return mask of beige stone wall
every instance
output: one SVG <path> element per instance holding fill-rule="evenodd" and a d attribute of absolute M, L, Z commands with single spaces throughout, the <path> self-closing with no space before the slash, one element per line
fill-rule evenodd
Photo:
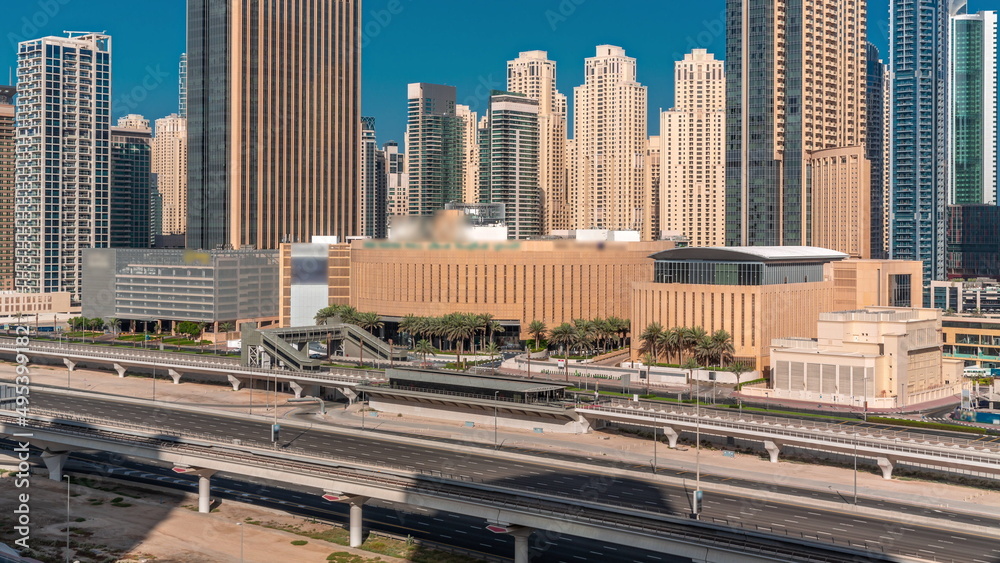
<path fill-rule="evenodd" d="M 407 315 L 438 316 L 454 312 L 489 313 L 501 321 L 517 321 L 524 329 L 532 320 L 540 320 L 550 327 L 579 318 L 629 317 L 631 311 L 632 283 L 653 279 L 653 261 L 649 255 L 674 247 L 671 241 L 631 243 L 579 243 L 567 240 L 552 241 L 509 241 L 498 243 L 390 243 L 383 241 L 355 241 L 351 250 L 350 304 L 362 311 L 377 311 L 381 316 L 400 317 Z"/>
<path fill-rule="evenodd" d="M 651 323 L 658 322 L 665 328 L 700 326 L 710 333 L 723 328 L 733 336 L 734 356 L 751 363 L 754 369 L 766 369 L 769 365 L 769 347 L 772 339 L 787 336 L 816 337 L 816 325 L 820 313 L 832 310 L 833 302 L 832 281 L 762 286 L 668 284 L 649 282 L 634 283 L 631 319 L 633 335 L 639 334 Z M 639 344 L 636 337 L 633 348 L 633 357 L 637 357 Z"/>
<path fill-rule="evenodd" d="M 865 146 L 858 145 L 853 147 L 824 150 L 814 152 L 809 162 L 812 172 L 812 245 L 843 252 L 854 258 L 871 258 L 871 180 L 870 163 L 865 157 Z"/>
<path fill-rule="evenodd" d="M 12 292 L 0 292 L 0 316 L 16 316 L 19 312 L 26 316 L 38 313 L 71 313 L 71 292 L 35 293 L 20 293 Z"/>
<path fill-rule="evenodd" d="M 909 298 L 911 307 L 922 303 L 922 263 L 918 261 L 886 260 L 846 260 L 832 263 L 826 267 L 833 277 L 835 289 L 834 304 L 837 311 L 859 309 L 872 306 L 887 306 L 893 303 L 890 298 L 891 289 L 890 276 L 909 273 L 911 281 Z"/>

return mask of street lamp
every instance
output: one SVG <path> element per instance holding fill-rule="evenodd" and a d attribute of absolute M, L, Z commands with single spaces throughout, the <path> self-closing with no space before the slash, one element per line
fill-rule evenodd
<path fill-rule="evenodd" d="M 67 493 L 66 516 L 66 554 L 65 559 L 67 563 L 69 563 L 70 559 L 70 508 L 71 486 L 71 476 L 66 474 L 67 484 Z"/>
<path fill-rule="evenodd" d="M 867 419 L 867 382 L 868 378 L 866 373 L 863 377 L 863 419 L 866 423 Z"/>
<path fill-rule="evenodd" d="M 857 436 L 855 433 L 853 449 L 854 447 L 854 502 L 855 506 L 858 504 L 857 497 Z"/>
<path fill-rule="evenodd" d="M 695 405 L 696 429 L 696 488 L 692 495 L 692 518 L 696 519 L 700 519 L 700 509 L 702 496 L 702 492 L 700 486 L 700 384 L 696 386 Z M 693 371 L 700 368 L 694 360 L 688 360 L 681 369 L 687 369 L 689 378 L 693 381 Z"/>
<path fill-rule="evenodd" d="M 765 411 L 769 411 L 769 392 L 765 390 Z"/>
<path fill-rule="evenodd" d="M 498 411 L 499 391 L 495 391 L 495 395 L 494 416 L 494 442 L 495 450 L 499 450 L 498 441 Z"/>

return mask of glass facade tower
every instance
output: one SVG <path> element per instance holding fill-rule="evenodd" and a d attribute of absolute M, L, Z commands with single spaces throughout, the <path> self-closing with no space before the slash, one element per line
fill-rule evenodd
<path fill-rule="evenodd" d="M 945 211 L 947 174 L 946 151 L 946 80 L 948 0 L 891 0 L 891 24 L 892 116 L 890 259 L 918 260 L 924 263 L 924 281 L 942 279 L 945 274 Z"/>
<path fill-rule="evenodd" d="M 814 155 L 820 151 L 849 148 L 858 156 L 865 142 L 865 74 L 867 7 L 865 0 L 728 0 L 726 4 L 726 244 L 732 246 L 804 245 L 813 244 L 814 195 L 819 195 L 817 207 L 824 201 L 846 201 L 837 212 L 843 214 L 854 205 L 869 205 L 868 179 L 837 176 L 821 185 L 822 194 L 813 194 L 812 157 L 828 162 L 832 154 Z"/>
<path fill-rule="evenodd" d="M 951 122 L 949 154 L 951 154 L 949 204 L 997 204 L 997 12 L 981 12 L 976 14 L 959 13 L 952 16 L 950 22 L 950 101 L 949 106 Z"/>
<path fill-rule="evenodd" d="M 282 242 L 309 242 L 313 236 L 336 236 L 343 240 L 359 233 L 358 147 L 360 143 L 359 2 L 352 0 L 275 0 L 247 2 L 236 0 L 188 0 L 187 99 L 189 152 L 187 246 L 194 249 L 239 248 L 275 249 Z"/>
<path fill-rule="evenodd" d="M 539 166 L 540 147 L 539 106 L 538 100 L 517 94 L 495 91 L 491 94 L 485 127 L 479 130 L 480 164 L 480 203 L 504 204 L 509 239 L 525 239 L 542 235 L 542 222 L 543 195 L 540 187 Z"/>

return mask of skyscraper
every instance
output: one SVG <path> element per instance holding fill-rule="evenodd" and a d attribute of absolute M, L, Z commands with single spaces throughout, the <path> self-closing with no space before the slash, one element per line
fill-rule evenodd
<path fill-rule="evenodd" d="M 725 86 L 724 63 L 703 49 L 696 49 L 675 64 L 675 107 L 661 113 L 661 155 L 660 207 L 659 218 L 661 230 L 679 233 L 687 237 L 692 246 L 725 246 Z"/>
<path fill-rule="evenodd" d="M 888 89 L 888 67 L 880 58 L 878 48 L 870 42 L 866 45 L 866 108 L 867 112 L 866 157 L 870 164 L 871 175 L 870 208 L 871 218 L 870 237 L 871 257 L 875 259 L 885 258 L 888 254 L 886 230 L 888 222 L 886 204 L 888 192 L 888 171 L 887 162 L 889 144 L 888 133 L 887 95 Z"/>
<path fill-rule="evenodd" d="M 0 291 L 10 291 L 14 289 L 15 235 L 15 168 L 16 164 L 15 149 L 15 119 L 14 96 L 17 88 L 10 86 L 0 86 Z"/>
<path fill-rule="evenodd" d="M 960 0 L 953 8 L 954 15 L 950 18 L 949 105 L 950 119 L 948 152 L 952 159 L 949 165 L 949 204 L 997 204 L 997 95 L 998 91 L 997 66 L 997 13 L 991 10 L 968 15 L 965 0 Z"/>
<path fill-rule="evenodd" d="M 152 141 L 151 154 L 151 172 L 156 175 L 156 189 L 162 201 L 160 223 L 160 231 L 153 234 L 172 235 L 185 234 L 187 222 L 188 174 L 188 148 L 187 119 L 175 114 L 155 120 L 155 135 Z"/>
<path fill-rule="evenodd" d="M 421 83 L 408 84 L 408 112 L 406 150 L 407 166 L 409 178 L 408 195 L 409 215 L 432 215 L 437 211 L 444 209 L 446 203 L 463 201 L 465 189 L 465 152 L 463 139 L 465 119 L 458 116 L 456 105 L 456 88 L 449 86 Z"/>
<path fill-rule="evenodd" d="M 282 242 L 308 242 L 314 235 L 337 236 L 342 240 L 359 232 L 357 151 L 360 141 L 359 86 L 359 3 L 352 0 L 268 0 L 254 5 L 235 0 L 188 0 L 188 117 L 189 161 L 187 247 L 210 249 L 219 247 L 272 249 Z"/>
<path fill-rule="evenodd" d="M 644 157 L 648 145 L 647 130 L 647 89 L 636 81 L 636 59 L 627 56 L 620 46 L 602 45 L 597 47 L 596 56 L 585 60 L 585 84 L 574 88 L 574 127 L 573 160 L 566 163 L 569 168 L 577 170 L 569 187 L 569 205 L 573 216 L 569 228 L 647 231 L 644 220 L 648 213 L 644 206 L 648 200 L 644 193 Z"/>
<path fill-rule="evenodd" d="M 371 117 L 362 117 L 362 137 L 360 149 L 361 192 L 361 232 L 362 236 L 380 239 L 386 238 L 387 232 L 387 200 L 385 160 L 385 153 L 379 149 L 376 141 L 375 118 Z"/>
<path fill-rule="evenodd" d="M 114 248 L 149 248 L 151 237 L 151 178 L 150 157 L 151 131 L 148 120 L 140 115 L 131 114 L 119 119 L 117 126 L 111 126 L 111 152 L 110 156 L 111 170 L 110 195 L 110 246 Z"/>
<path fill-rule="evenodd" d="M 408 175 L 406 171 L 406 161 L 405 154 L 399 151 L 398 142 L 390 141 L 383 145 L 382 149 L 385 156 L 386 186 L 387 196 L 387 216 L 400 216 L 408 214 Z"/>
<path fill-rule="evenodd" d="M 890 4 L 892 93 L 890 120 L 892 124 L 890 258 L 905 260 L 921 260 L 924 264 L 924 282 L 942 279 L 945 274 L 945 214 L 947 171 L 946 67 L 947 25 L 949 0 L 892 0 Z"/>
<path fill-rule="evenodd" d="M 182 53 L 180 57 L 179 65 L 178 100 L 179 98 L 178 109 L 179 109 L 178 113 L 180 117 L 187 118 L 187 53 Z"/>
<path fill-rule="evenodd" d="M 566 176 L 567 98 L 556 89 L 557 70 L 555 61 L 549 61 L 547 51 L 528 51 L 519 53 L 518 58 L 508 62 L 507 91 L 523 94 L 538 101 L 539 143 L 539 185 L 542 192 L 542 234 L 548 234 L 551 230 L 568 228 L 567 185 Z"/>
<path fill-rule="evenodd" d="M 17 148 L 15 189 L 16 237 L 15 287 L 20 292 L 71 292 L 73 299 L 80 299 L 82 249 L 107 247 L 109 243 L 109 194 L 111 51 L 111 37 L 103 34 L 70 32 L 68 37 L 47 37 L 21 42 L 18 46 Z"/>
<path fill-rule="evenodd" d="M 509 239 L 525 239 L 542 235 L 542 193 L 539 186 L 539 101 L 525 95 L 494 91 L 490 97 L 484 126 L 479 130 L 480 168 L 479 203 L 503 204 Z"/>
<path fill-rule="evenodd" d="M 727 0 L 726 242 L 730 245 L 782 245 L 823 244 L 837 234 L 827 231 L 813 232 L 814 198 L 819 198 L 819 210 L 839 209 L 842 216 L 869 204 L 868 178 L 854 178 L 848 173 L 827 175 L 830 180 L 853 182 L 849 185 L 830 184 L 810 185 L 811 160 L 824 167 L 835 165 L 852 166 L 843 151 L 853 147 L 852 154 L 864 159 L 865 109 L 865 43 L 867 14 L 865 0 Z M 831 219 L 824 224 L 832 228 L 848 228 Z M 851 207 L 843 210 L 833 204 L 836 200 Z M 856 237 L 869 237 L 868 233 L 855 232 Z M 837 153 L 820 154 L 827 149 Z"/>
<path fill-rule="evenodd" d="M 460 171 L 463 197 L 461 201 L 468 203 L 477 203 L 480 199 L 480 151 L 478 143 L 478 133 L 480 125 L 480 120 L 478 114 L 472 110 L 470 106 L 459 104 L 456 107 L 456 114 L 459 119 L 460 132 L 458 141 L 461 148 L 461 166 Z"/>

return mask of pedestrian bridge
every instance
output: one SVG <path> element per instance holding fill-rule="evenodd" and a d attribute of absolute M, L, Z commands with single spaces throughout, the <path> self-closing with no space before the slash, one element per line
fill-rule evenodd
<path fill-rule="evenodd" d="M 990 442 L 903 431 L 889 431 L 794 419 L 746 414 L 725 416 L 718 411 L 677 405 L 658 405 L 645 402 L 613 401 L 607 404 L 591 405 L 579 408 L 578 412 L 594 426 L 600 421 L 654 427 L 662 430 L 669 441 L 670 446 L 674 448 L 681 432 L 696 433 L 761 442 L 775 464 L 783 447 L 793 447 L 858 456 L 876 460 L 885 479 L 891 479 L 894 466 L 900 463 L 978 473 L 1000 479 L 1000 442 Z"/>

